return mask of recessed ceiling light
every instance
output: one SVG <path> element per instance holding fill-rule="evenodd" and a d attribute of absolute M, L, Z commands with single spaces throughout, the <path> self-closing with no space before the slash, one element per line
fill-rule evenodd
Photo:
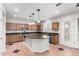
<path fill-rule="evenodd" d="M 39 19 L 37 22 L 40 23 Z"/>
<path fill-rule="evenodd" d="M 16 17 L 16 15 L 13 16 Z"/>
<path fill-rule="evenodd" d="M 60 12 L 56 11 L 56 15 L 57 14 Z"/>
<path fill-rule="evenodd" d="M 65 26 L 67 29 L 69 27 L 66 23 Z"/>
<path fill-rule="evenodd" d="M 14 9 L 17 13 L 18 9 L 17 8 Z"/>
<path fill-rule="evenodd" d="M 35 24 L 33 21 L 32 24 Z"/>

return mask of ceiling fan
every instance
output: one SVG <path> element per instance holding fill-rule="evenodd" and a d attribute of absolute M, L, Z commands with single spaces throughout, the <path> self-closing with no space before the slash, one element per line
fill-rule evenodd
<path fill-rule="evenodd" d="M 64 3 L 57 3 L 56 6 L 59 6 Z M 76 3 L 76 7 L 79 7 L 79 3 Z"/>
<path fill-rule="evenodd" d="M 76 7 L 79 7 L 79 3 L 78 4 L 77 2 Z"/>
<path fill-rule="evenodd" d="M 63 3 L 59 3 L 57 4 L 55 5 L 58 6 L 59 6 Z"/>

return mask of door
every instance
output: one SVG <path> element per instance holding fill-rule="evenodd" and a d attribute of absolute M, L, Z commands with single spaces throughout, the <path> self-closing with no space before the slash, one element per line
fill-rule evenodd
<path fill-rule="evenodd" d="M 74 45 L 75 43 L 75 48 L 79 48 L 79 19 L 75 19 L 75 40 Z"/>
<path fill-rule="evenodd" d="M 6 51 L 5 50 L 5 15 L 4 10 L 2 6 L 2 4 L 0 4 L 0 52 Z"/>
<path fill-rule="evenodd" d="M 65 19 L 61 21 L 61 23 L 60 28 L 61 26 L 60 31 L 60 35 L 61 39 L 60 37 L 61 41 L 61 44 L 72 47 L 76 46 L 74 44 L 75 40 L 74 42 L 75 38 L 75 30 L 74 32 L 75 28 L 74 29 L 75 26 L 73 17 L 72 20 L 70 17 L 69 19 Z"/>

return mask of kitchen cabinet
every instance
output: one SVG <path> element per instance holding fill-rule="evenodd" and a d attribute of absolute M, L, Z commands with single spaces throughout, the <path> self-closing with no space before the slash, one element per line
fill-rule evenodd
<path fill-rule="evenodd" d="M 25 24 L 13 23 L 6 23 L 6 30 L 22 30 L 24 28 Z"/>
<path fill-rule="evenodd" d="M 25 24 L 24 28 L 28 30 L 29 28 L 28 29 L 29 25 L 30 24 Z"/>
<path fill-rule="evenodd" d="M 15 23 L 6 23 L 6 30 L 16 30 L 17 29 L 16 25 L 18 24 Z"/>
<path fill-rule="evenodd" d="M 6 43 L 9 43 L 10 39 L 10 37 L 9 39 L 10 35 L 6 35 Z"/>
<path fill-rule="evenodd" d="M 41 30 L 41 24 L 33 24 L 32 26 L 31 24 L 31 29 L 34 30 Z"/>
<path fill-rule="evenodd" d="M 53 22 L 52 25 L 52 30 L 59 30 L 59 22 Z"/>
<path fill-rule="evenodd" d="M 22 34 L 10 34 L 6 35 L 6 41 L 7 43 L 11 43 L 23 41 L 23 37 Z"/>
<path fill-rule="evenodd" d="M 37 26 L 37 30 L 42 30 L 42 28 L 41 24 L 38 24 Z"/>
<path fill-rule="evenodd" d="M 51 43 L 55 44 L 59 44 L 59 34 L 52 34 L 51 39 Z"/>
<path fill-rule="evenodd" d="M 16 27 L 17 30 L 22 30 L 24 28 L 25 24 L 17 24 Z"/>

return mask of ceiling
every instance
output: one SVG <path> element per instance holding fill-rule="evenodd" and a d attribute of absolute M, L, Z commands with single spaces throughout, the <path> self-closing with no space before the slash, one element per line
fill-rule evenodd
<path fill-rule="evenodd" d="M 79 10 L 79 8 L 76 8 L 76 4 L 74 3 L 63 3 L 59 6 L 56 7 L 56 4 L 58 3 L 3 3 L 4 7 L 6 11 L 7 17 L 9 19 L 18 19 L 25 20 L 29 20 L 29 14 L 30 16 L 33 12 L 35 14 L 33 19 L 37 20 L 38 15 L 37 17 L 38 14 L 37 9 L 40 9 L 39 16 L 40 14 L 40 20 L 43 20 L 55 17 L 69 13 L 75 12 Z"/>

